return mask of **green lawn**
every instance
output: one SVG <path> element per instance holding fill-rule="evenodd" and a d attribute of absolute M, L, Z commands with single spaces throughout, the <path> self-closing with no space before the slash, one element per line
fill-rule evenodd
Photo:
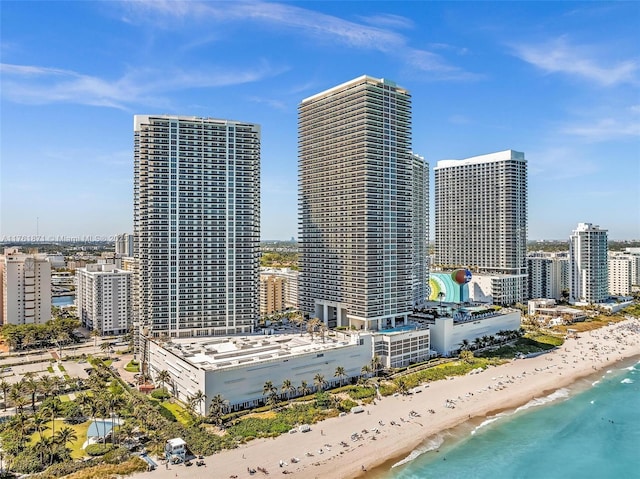
<path fill-rule="evenodd" d="M 85 457 L 86 455 L 82 447 L 87 438 L 87 432 L 91 421 L 87 421 L 79 424 L 68 424 L 61 420 L 57 420 L 55 423 L 56 432 L 65 426 L 70 427 L 75 430 L 78 440 L 66 445 L 71 449 L 71 458 L 78 459 Z M 47 428 L 43 433 L 43 437 L 51 437 L 52 433 L 51 427 L 53 423 L 50 421 L 46 423 Z M 39 440 L 39 432 L 34 432 L 30 438 L 30 444 L 33 445 Z"/>
<path fill-rule="evenodd" d="M 174 402 L 164 401 L 163 400 L 162 404 L 165 408 L 171 412 L 178 421 L 184 425 L 187 425 L 191 423 L 191 418 L 188 412 L 180 405 Z"/>
<path fill-rule="evenodd" d="M 132 360 L 125 366 L 125 368 L 124 369 L 129 372 L 136 373 L 140 371 L 140 366 L 138 361 Z"/>

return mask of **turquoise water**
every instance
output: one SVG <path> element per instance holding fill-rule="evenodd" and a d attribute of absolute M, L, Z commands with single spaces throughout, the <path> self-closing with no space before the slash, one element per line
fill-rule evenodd
<path fill-rule="evenodd" d="M 529 478 L 533 479 L 566 478 L 640 478 L 640 364 L 637 359 L 632 362 L 622 363 L 599 377 L 580 381 L 569 389 L 562 389 L 545 398 L 535 400 L 513 412 L 486 419 L 482 424 L 468 425 L 427 441 L 407 459 L 383 476 L 388 479 L 469 478 Z"/>

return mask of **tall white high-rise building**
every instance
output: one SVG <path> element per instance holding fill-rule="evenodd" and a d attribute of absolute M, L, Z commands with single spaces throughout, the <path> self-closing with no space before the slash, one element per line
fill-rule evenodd
<path fill-rule="evenodd" d="M 526 254 L 527 228 L 527 164 L 523 153 L 511 150 L 507 150 L 460 160 L 446 160 L 438 162 L 435 170 L 435 263 L 444 270 L 467 266 L 475 273 L 490 275 L 494 285 L 500 276 L 509 276 L 505 280 L 511 292 L 507 295 L 488 292 L 497 303 L 523 301 L 526 294 L 527 275 Z M 516 276 L 515 294 L 513 294 L 514 280 Z"/>
<path fill-rule="evenodd" d="M 567 252 L 534 252 L 527 255 L 528 279 L 528 290 L 527 298 L 532 299 L 545 298 L 561 300 L 562 299 L 568 299 L 569 283 L 569 261 Z"/>
<path fill-rule="evenodd" d="M 637 257 L 628 253 L 618 252 L 608 252 L 608 292 L 612 295 L 628 296 L 632 294 L 633 278 L 634 269 L 636 268 Z"/>
<path fill-rule="evenodd" d="M 77 284 L 76 295 L 76 303 L 78 316 L 83 326 L 91 330 L 96 330 L 103 335 L 115 335 L 127 333 L 132 325 L 132 286 L 133 272 L 117 269 L 116 264 L 89 264 L 85 268 L 81 268 L 76 271 Z"/>
<path fill-rule="evenodd" d="M 413 183 L 412 216 L 413 229 L 412 234 L 413 273 L 412 284 L 413 306 L 423 306 L 428 297 L 429 271 L 429 254 L 428 249 L 429 227 L 429 165 L 421 156 L 413 155 L 412 173 Z"/>
<path fill-rule="evenodd" d="M 300 223 L 300 299 L 302 312 L 323 320 L 328 326 L 353 326 L 359 329 L 378 329 L 404 322 L 412 309 L 412 284 L 413 268 L 412 245 L 412 223 L 413 193 L 411 141 L 411 98 L 409 92 L 388 80 L 362 76 L 303 100 L 299 106 L 299 201 Z"/>
<path fill-rule="evenodd" d="M 570 237 L 570 301 L 578 303 L 597 303 L 604 302 L 608 297 L 608 266 L 607 255 L 608 247 L 607 230 L 600 229 L 597 225 L 589 223 L 579 223 Z"/>
<path fill-rule="evenodd" d="M 51 266 L 46 254 L 24 254 L 17 248 L 5 248 L 4 255 L 0 256 L 0 325 L 11 324 L 43 324 L 51 319 Z"/>
<path fill-rule="evenodd" d="M 138 260 L 139 320 L 143 333 L 151 336 L 188 337 L 252 332 L 258 316 L 260 236 L 260 128 L 257 124 L 198 117 L 136 115 L 134 121 L 135 174 L 134 189 L 134 257 Z"/>
<path fill-rule="evenodd" d="M 130 257 L 133 255 L 134 239 L 133 234 L 124 233 L 122 234 L 116 235 L 115 242 L 115 253 L 121 255 Z"/>

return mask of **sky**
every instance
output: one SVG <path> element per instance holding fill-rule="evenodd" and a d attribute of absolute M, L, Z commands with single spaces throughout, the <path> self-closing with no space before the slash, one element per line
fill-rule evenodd
<path fill-rule="evenodd" d="M 0 242 L 39 237 L 52 240 L 69 238 L 104 239 L 133 229 L 133 114 L 173 114 L 237 120 L 261 124 L 261 235 L 264 240 L 297 238 L 297 107 L 303 99 L 364 74 L 394 81 L 411 92 L 413 113 L 413 150 L 435 167 L 439 160 L 464 158 L 509 149 L 524 152 L 528 163 L 528 236 L 531 240 L 566 239 L 579 222 L 591 222 L 609 230 L 609 239 L 640 239 L 640 2 L 306 2 L 90 1 L 0 1 Z"/>

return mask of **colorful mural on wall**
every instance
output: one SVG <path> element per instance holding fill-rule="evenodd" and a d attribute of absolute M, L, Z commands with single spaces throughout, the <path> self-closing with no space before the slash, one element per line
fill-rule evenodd
<path fill-rule="evenodd" d="M 468 283 L 471 279 L 471 271 L 464 269 L 459 269 L 451 273 L 430 273 L 429 283 L 430 289 L 429 301 L 453 302 L 458 303 L 468 301 L 469 297 Z"/>

